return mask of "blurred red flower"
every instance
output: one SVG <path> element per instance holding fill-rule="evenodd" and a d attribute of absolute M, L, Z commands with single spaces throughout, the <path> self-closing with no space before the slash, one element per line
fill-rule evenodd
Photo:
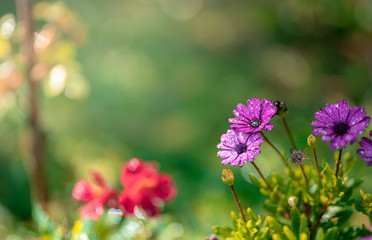
<path fill-rule="evenodd" d="M 135 213 L 136 206 L 140 210 L 144 211 L 148 217 L 153 217 L 158 215 L 161 211 L 161 207 L 164 203 L 168 203 L 174 199 L 177 193 L 177 188 L 171 175 L 158 173 L 158 168 L 155 162 L 146 162 L 138 158 L 134 158 L 127 162 L 123 165 L 120 177 L 120 181 L 124 189 L 121 193 L 118 200 L 118 205 L 122 207 L 124 211 L 124 214 L 131 214 Z"/>
<path fill-rule="evenodd" d="M 134 158 L 129 161 L 124 163 L 121 171 L 120 178 L 121 185 L 125 188 L 121 191 L 108 187 L 99 172 L 91 171 L 91 176 L 94 182 L 90 182 L 82 179 L 77 182 L 72 192 L 72 196 L 75 200 L 80 201 L 85 203 L 79 210 L 81 217 L 91 219 L 95 221 L 99 219 L 104 212 L 105 207 L 114 208 L 120 208 L 123 213 L 129 215 L 139 213 L 143 213 L 148 217 L 153 217 L 160 214 L 162 205 L 173 200 L 177 193 L 177 189 L 172 177 L 167 174 L 158 173 L 158 168 L 156 162 L 146 162 L 138 158 Z"/>
<path fill-rule="evenodd" d="M 92 178 L 95 182 L 91 182 L 84 180 L 80 180 L 76 183 L 72 192 L 72 196 L 75 200 L 80 201 L 86 203 L 78 210 L 82 218 L 89 219 L 96 221 L 99 219 L 104 212 L 105 205 L 112 207 L 117 204 L 115 198 L 117 194 L 116 192 L 108 187 L 102 177 L 98 172 L 92 171 L 90 173 Z"/>

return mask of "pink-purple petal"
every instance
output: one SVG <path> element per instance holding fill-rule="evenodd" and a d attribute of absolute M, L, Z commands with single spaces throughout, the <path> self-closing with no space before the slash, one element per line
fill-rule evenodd
<path fill-rule="evenodd" d="M 241 123 L 242 121 L 236 118 L 230 118 L 229 117 L 228 122 L 233 123 Z"/>
<path fill-rule="evenodd" d="M 359 107 L 351 107 L 350 110 L 347 120 L 347 121 L 350 125 L 354 125 L 359 122 L 365 117 L 366 113 L 364 109 L 365 108 Z"/>
<path fill-rule="evenodd" d="M 218 151 L 217 156 L 218 156 L 223 159 L 225 159 L 231 156 L 232 152 L 231 154 L 231 150 L 220 150 L 222 151 Z"/>
<path fill-rule="evenodd" d="M 334 129 L 325 127 L 318 127 L 314 129 L 313 132 L 314 135 L 321 135 L 319 134 L 326 135 L 330 135 L 335 133 Z"/>
<path fill-rule="evenodd" d="M 361 144 L 359 145 L 363 148 L 371 148 L 372 150 L 372 140 L 369 139 L 365 137 L 362 137 L 362 139 L 359 144 Z"/>
<path fill-rule="evenodd" d="M 372 164 L 372 160 L 366 160 L 369 161 L 364 164 L 367 166 L 371 166 Z"/>
<path fill-rule="evenodd" d="M 333 119 L 331 118 L 326 110 L 322 108 L 320 108 L 319 111 L 314 114 L 314 115 L 317 119 L 325 124 L 333 123 Z"/>
<path fill-rule="evenodd" d="M 265 124 L 264 130 L 265 130 L 269 131 L 273 129 L 273 125 L 271 124 L 267 124 L 266 126 Z"/>
<path fill-rule="evenodd" d="M 345 122 L 348 115 L 349 109 L 348 102 L 345 100 L 341 101 L 343 102 L 336 102 L 334 105 L 335 111 L 337 111 L 339 117 L 339 121 L 344 122 Z"/>
<path fill-rule="evenodd" d="M 358 149 L 357 152 L 360 156 L 361 154 L 361 160 L 366 161 L 366 165 L 368 166 L 372 165 L 372 139 L 369 139 L 365 137 L 363 137 L 359 144 L 361 147 L 361 149 Z M 372 131 L 370 131 L 370 136 L 372 135 Z"/>
<path fill-rule="evenodd" d="M 230 163 L 229 159 L 230 161 L 230 158 L 225 158 L 227 159 L 223 159 L 221 162 L 222 165 L 225 165 Z"/>
<path fill-rule="evenodd" d="M 333 121 L 338 122 L 340 121 L 339 115 L 334 106 L 335 105 L 329 104 L 327 105 L 326 106 L 326 110 L 328 114 L 331 118 Z"/>
<path fill-rule="evenodd" d="M 323 135 L 322 137 L 322 141 L 328 141 L 332 140 L 335 136 L 337 134 L 334 134 L 330 135 Z"/>
<path fill-rule="evenodd" d="M 328 126 L 324 123 L 320 121 L 313 121 L 311 124 L 311 126 L 315 127 L 313 126 L 318 127 L 326 127 Z"/>
<path fill-rule="evenodd" d="M 242 167 L 243 167 L 244 164 L 248 161 L 248 157 L 247 154 L 241 154 L 239 157 L 239 166 Z"/>
<path fill-rule="evenodd" d="M 356 142 L 358 139 L 355 135 L 356 134 L 347 133 L 345 134 L 344 134 L 342 138 L 347 142 L 352 143 Z"/>
<path fill-rule="evenodd" d="M 330 144 L 330 148 L 333 150 L 336 150 L 339 146 L 339 142 L 335 139 L 333 139 Z"/>
<path fill-rule="evenodd" d="M 253 162 L 255 158 L 253 153 L 252 152 L 248 152 L 245 154 L 247 161 Z"/>

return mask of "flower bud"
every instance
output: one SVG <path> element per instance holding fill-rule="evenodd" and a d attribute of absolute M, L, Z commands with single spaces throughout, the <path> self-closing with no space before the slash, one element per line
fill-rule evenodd
<path fill-rule="evenodd" d="M 233 173 L 230 169 L 223 169 L 222 173 L 222 177 L 221 178 L 224 183 L 230 186 L 233 185 L 234 181 L 235 181 L 235 177 Z"/>
<path fill-rule="evenodd" d="M 293 164 L 302 164 L 302 162 L 304 159 L 308 159 L 308 156 L 304 154 L 305 150 L 297 150 L 291 149 L 290 152 L 292 156 L 288 159 L 291 160 Z"/>
<path fill-rule="evenodd" d="M 292 207 L 294 207 L 296 204 L 296 197 L 295 196 L 291 196 L 288 200 L 288 204 Z"/>
<path fill-rule="evenodd" d="M 214 234 L 212 234 L 212 235 L 206 238 L 205 240 L 218 240 L 218 237 Z"/>
<path fill-rule="evenodd" d="M 275 115 L 276 115 L 281 118 L 284 118 L 285 117 L 288 110 L 284 102 L 279 100 L 275 100 L 273 103 L 274 106 L 277 110 Z"/>
<path fill-rule="evenodd" d="M 315 147 L 317 144 L 317 140 L 315 136 L 311 134 L 307 139 L 307 141 L 308 145 L 312 148 L 316 148 Z"/>

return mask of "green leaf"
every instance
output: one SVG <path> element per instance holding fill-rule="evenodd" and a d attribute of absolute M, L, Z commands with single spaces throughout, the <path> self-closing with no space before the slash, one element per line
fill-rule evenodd
<path fill-rule="evenodd" d="M 324 232 L 323 228 L 319 228 L 317 232 L 316 233 L 315 240 L 323 240 L 324 238 Z"/>
<path fill-rule="evenodd" d="M 238 231 L 245 234 L 247 233 L 247 227 L 245 222 L 241 219 L 239 219 L 238 222 Z"/>
<path fill-rule="evenodd" d="M 275 218 L 274 218 L 270 216 L 267 217 L 267 222 L 271 233 L 273 234 L 277 233 L 278 234 L 282 233 L 282 228 L 281 224 L 276 221 Z"/>
<path fill-rule="evenodd" d="M 305 214 L 301 214 L 300 219 L 300 235 L 304 233 L 305 235 L 306 233 L 308 240 L 310 236 L 308 225 L 308 222 L 306 217 Z"/>
<path fill-rule="evenodd" d="M 215 234 L 220 237 L 224 239 L 226 239 L 228 237 L 232 237 L 233 229 L 232 229 L 228 227 L 217 226 L 213 226 L 212 229 Z"/>
<path fill-rule="evenodd" d="M 337 227 L 333 227 L 329 229 L 326 233 L 323 239 L 324 240 L 331 240 L 335 239 L 336 240 L 338 237 L 339 233 Z"/>
<path fill-rule="evenodd" d="M 274 215 L 277 211 L 278 206 L 277 205 L 264 203 L 263 206 L 263 208 L 269 212 L 273 213 Z"/>
<path fill-rule="evenodd" d="M 233 219 L 233 225 L 234 229 L 237 229 L 238 227 L 238 220 L 239 218 L 235 212 L 231 211 L 232 221 Z"/>
<path fill-rule="evenodd" d="M 281 238 L 280 234 L 273 234 L 272 236 L 272 240 L 283 240 L 283 238 Z"/>
<path fill-rule="evenodd" d="M 261 187 L 261 183 L 260 182 L 254 175 L 250 174 L 249 177 L 252 183 L 257 186 L 260 187 Z"/>
<path fill-rule="evenodd" d="M 288 226 L 284 226 L 283 228 L 283 232 L 285 236 L 286 236 L 288 240 L 297 240 L 297 238 L 293 232 Z"/>
<path fill-rule="evenodd" d="M 337 225 L 339 225 L 339 226 L 346 222 L 351 216 L 353 212 L 352 210 L 345 210 L 347 211 L 342 211 L 337 213 L 334 217 L 336 217 L 338 220 Z"/>
<path fill-rule="evenodd" d="M 360 190 L 359 193 L 360 191 L 360 195 L 363 199 L 364 198 L 364 194 L 365 195 L 363 190 L 361 188 Z"/>
<path fill-rule="evenodd" d="M 299 238 L 300 226 L 300 211 L 295 207 L 293 207 L 290 212 L 291 214 L 291 228 L 294 234 L 297 238 Z"/>
<path fill-rule="evenodd" d="M 35 205 L 33 209 L 32 215 L 33 219 L 37 226 L 40 232 L 45 233 L 52 233 L 55 228 L 56 228 L 53 223 L 52 223 L 48 214 L 42 210 L 41 206 L 37 205 Z"/>
<path fill-rule="evenodd" d="M 255 223 L 257 220 L 256 216 L 251 208 L 248 208 L 247 211 L 247 220 L 253 220 Z"/>
<path fill-rule="evenodd" d="M 367 214 L 364 207 L 361 205 L 357 203 L 354 203 L 354 206 L 355 210 L 356 210 L 361 213 L 366 214 Z"/>

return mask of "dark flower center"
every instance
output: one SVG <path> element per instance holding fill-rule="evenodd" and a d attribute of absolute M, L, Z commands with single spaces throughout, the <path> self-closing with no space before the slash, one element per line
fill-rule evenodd
<path fill-rule="evenodd" d="M 339 122 L 341 123 L 336 124 L 334 127 L 335 132 L 340 135 L 345 134 L 349 129 L 350 128 L 348 124 L 343 122 Z"/>
<path fill-rule="evenodd" d="M 247 146 L 245 144 L 241 143 L 237 145 L 236 145 L 235 149 L 239 155 L 245 152 L 246 152 L 247 148 Z"/>
<path fill-rule="evenodd" d="M 251 121 L 250 126 L 256 128 L 260 126 L 262 122 L 261 121 L 260 119 L 256 119 L 256 120 Z"/>

